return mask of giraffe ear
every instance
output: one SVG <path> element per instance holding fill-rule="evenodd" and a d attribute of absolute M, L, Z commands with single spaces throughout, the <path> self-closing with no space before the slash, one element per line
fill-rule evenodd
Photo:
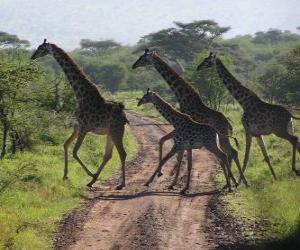
<path fill-rule="evenodd" d="M 209 56 L 212 56 L 213 54 L 210 50 Z"/>
<path fill-rule="evenodd" d="M 46 37 L 43 42 L 45 44 L 47 40 Z"/>
<path fill-rule="evenodd" d="M 145 53 L 148 53 L 149 51 L 149 49 L 147 47 L 145 50 Z"/>

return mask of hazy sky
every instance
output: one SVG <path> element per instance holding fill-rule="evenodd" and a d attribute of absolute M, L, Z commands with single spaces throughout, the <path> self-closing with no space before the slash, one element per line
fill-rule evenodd
<path fill-rule="evenodd" d="M 248 33 L 252 34 L 260 30 L 266 30 L 273 28 L 296 31 L 296 27 L 300 26 L 300 0 L 149 0 L 46 0 L 0 0 L 0 30 L 19 35 L 22 38 L 28 39 L 35 47 L 45 38 L 62 46 L 68 50 L 78 46 L 80 39 L 84 38 L 95 39 L 113 39 L 124 44 L 135 44 L 142 36 L 161 29 L 171 27 L 174 21 L 189 22 L 196 20 L 211 19 L 216 21 L 223 26 L 232 26 L 227 36 L 231 36 Z"/>

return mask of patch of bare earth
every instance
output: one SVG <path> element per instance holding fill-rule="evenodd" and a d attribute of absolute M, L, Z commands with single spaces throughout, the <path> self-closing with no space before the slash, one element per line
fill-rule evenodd
<path fill-rule="evenodd" d="M 193 151 L 193 164 L 191 188 L 187 194 L 183 196 L 179 194 L 185 183 L 186 164 L 182 165 L 180 180 L 174 191 L 169 191 L 167 188 L 173 177 L 169 174 L 175 163 L 176 156 L 163 167 L 163 176 L 156 178 L 150 187 L 143 186 L 158 165 L 158 142 L 161 137 L 171 130 L 172 126 L 161 126 L 148 125 L 144 126 L 131 126 L 139 141 L 140 151 L 136 159 L 127 164 L 126 174 L 127 184 L 123 190 L 117 191 L 113 189 L 119 182 L 119 173 L 103 183 L 97 182 L 95 188 L 86 192 L 86 199 L 81 208 L 67 216 L 61 223 L 60 229 L 54 242 L 55 249 L 213 249 L 219 246 L 213 236 L 215 232 L 208 227 L 215 227 L 214 220 L 206 214 L 213 212 L 209 207 L 212 197 L 217 193 L 213 180 L 219 166 L 214 157 L 205 150 Z M 154 119 L 142 117 L 131 113 L 127 115 L 131 124 L 158 123 Z M 164 146 L 164 153 L 170 150 L 171 141 Z"/>

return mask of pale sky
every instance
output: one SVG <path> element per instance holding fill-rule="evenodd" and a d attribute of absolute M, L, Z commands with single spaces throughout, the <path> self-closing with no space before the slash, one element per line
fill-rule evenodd
<path fill-rule="evenodd" d="M 226 36 L 230 37 L 240 34 L 253 34 L 257 31 L 265 31 L 271 28 L 276 28 L 296 32 L 296 27 L 300 27 L 300 0 L 150 0 L 34 0 L 0 0 L 0 30 L 18 35 L 22 38 L 30 41 L 34 47 L 42 42 L 43 38 L 48 38 L 49 42 L 54 42 L 66 49 L 72 49 L 79 46 L 80 39 L 85 38 L 96 40 L 113 39 L 124 44 L 134 44 L 144 35 L 166 28 L 172 27 L 174 21 L 189 22 L 196 20 L 211 19 L 217 22 L 222 26 L 230 26 L 231 29 Z"/>

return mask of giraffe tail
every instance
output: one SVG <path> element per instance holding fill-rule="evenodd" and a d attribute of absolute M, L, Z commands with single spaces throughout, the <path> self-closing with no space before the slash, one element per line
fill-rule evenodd
<path fill-rule="evenodd" d="M 229 137 L 233 139 L 234 139 L 235 142 L 238 149 L 238 150 L 242 149 L 240 147 L 240 145 L 236 137 L 231 136 L 227 136 Z"/>

